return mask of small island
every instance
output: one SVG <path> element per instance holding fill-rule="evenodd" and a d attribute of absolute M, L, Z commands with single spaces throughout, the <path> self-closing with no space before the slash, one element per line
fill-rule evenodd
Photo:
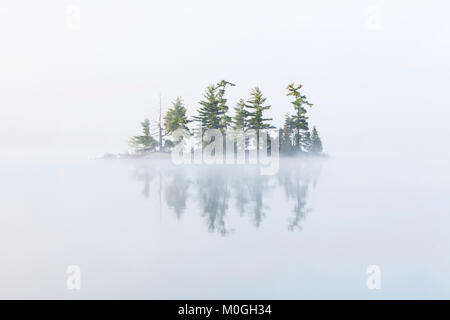
<path fill-rule="evenodd" d="M 181 97 L 177 97 L 167 112 L 163 116 L 160 108 L 158 127 L 152 130 L 148 117 L 141 122 L 142 134 L 129 137 L 129 146 L 133 149 L 133 153 L 129 153 L 117 155 L 111 154 L 105 154 L 104 158 L 143 158 L 162 159 L 169 158 L 169 154 L 175 146 L 181 142 L 182 138 L 174 138 L 173 134 L 178 130 L 182 129 L 187 135 L 200 138 L 204 146 L 214 140 L 205 141 L 204 134 L 207 130 L 216 129 L 226 136 L 228 131 L 255 132 L 255 144 L 254 148 L 258 151 L 264 147 L 260 142 L 260 138 L 264 132 L 275 130 L 279 154 L 281 156 L 304 156 L 308 155 L 323 156 L 323 145 L 316 126 L 310 127 L 307 109 L 313 106 L 301 92 L 302 85 L 289 84 L 286 88 L 288 97 L 290 97 L 293 110 L 293 114 L 286 114 L 283 127 L 277 129 L 271 123 L 272 119 L 264 116 L 265 111 L 271 108 L 259 87 L 253 89 L 246 100 L 241 98 L 234 108 L 234 116 L 229 116 L 229 107 L 225 96 L 227 87 L 236 86 L 233 83 L 223 80 L 216 84 L 208 86 L 205 91 L 196 115 L 189 119 L 186 114 L 187 110 Z M 271 154 L 271 136 L 266 146 Z M 250 147 L 247 139 L 243 148 L 246 152 Z"/>

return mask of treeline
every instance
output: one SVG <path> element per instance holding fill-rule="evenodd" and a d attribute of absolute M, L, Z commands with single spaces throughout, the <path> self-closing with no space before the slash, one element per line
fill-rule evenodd
<path fill-rule="evenodd" d="M 142 129 L 142 135 L 130 137 L 130 146 L 134 148 L 136 152 L 169 151 L 174 145 L 174 141 L 170 140 L 170 135 L 176 130 L 181 128 L 192 134 L 204 131 L 208 129 L 218 129 L 225 135 L 227 129 L 231 128 L 237 130 L 255 130 L 257 140 L 257 146 L 259 150 L 259 133 L 264 130 L 276 128 L 271 124 L 272 119 L 264 116 L 265 111 L 269 110 L 271 106 L 266 104 L 266 100 L 258 86 L 251 91 L 248 100 L 240 99 L 234 109 L 234 117 L 229 116 L 229 108 L 225 95 L 227 87 L 235 86 L 233 83 L 223 80 L 215 85 L 208 86 L 201 101 L 196 115 L 189 119 L 186 114 L 187 110 L 181 97 L 177 97 L 163 118 L 164 122 L 158 121 L 158 140 L 154 138 L 151 132 L 150 122 L 147 118 L 141 123 Z M 307 153 L 318 154 L 322 152 L 322 142 L 316 127 L 310 128 L 306 109 L 313 106 L 300 91 L 302 85 L 289 84 L 286 89 L 287 95 L 292 98 L 293 115 L 286 114 L 283 127 L 279 129 L 280 153 L 287 154 Z"/>

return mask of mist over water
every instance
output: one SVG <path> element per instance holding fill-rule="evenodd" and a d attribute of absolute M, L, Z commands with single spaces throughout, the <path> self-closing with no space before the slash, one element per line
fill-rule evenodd
<path fill-rule="evenodd" d="M 229 1 L 54 1 L 19 0 L 2 2 L 0 66 L 0 299 L 116 299 L 450 299 L 450 154 L 446 148 L 450 134 L 450 63 L 449 1 Z M 141 133 L 139 123 L 148 117 L 152 136 L 162 110 L 163 116 L 177 96 L 183 97 L 189 119 L 197 115 L 206 87 L 224 79 L 237 85 L 225 93 L 231 116 L 235 105 L 258 85 L 270 108 L 263 113 L 276 128 L 283 128 L 286 114 L 295 112 L 285 87 L 290 83 L 303 84 L 302 91 L 313 105 L 307 112 L 310 128 L 317 125 L 327 158 L 282 158 L 275 175 L 260 175 L 256 166 L 173 165 L 169 160 L 91 160 L 106 153 L 121 154 L 129 152 L 129 138 Z M 68 265 L 81 267 L 81 290 L 67 290 Z M 374 265 L 381 269 L 381 290 L 367 289 L 367 267 Z"/>
<path fill-rule="evenodd" d="M 448 298 L 450 289 L 449 260 L 448 175 L 443 175 L 446 163 L 420 159 L 330 158 L 280 159 L 280 171 L 274 176 L 260 176 L 255 166 L 176 166 L 167 161 L 143 160 L 101 160 L 75 163 L 31 164 L 2 165 L 0 188 L 4 197 L 1 203 L 0 242 L 2 261 L 0 268 L 0 298 L 76 298 L 231 299 L 364 298 Z M 68 265 L 80 265 L 82 276 L 81 291 L 69 291 L 66 287 Z M 382 290 L 368 290 L 366 268 L 370 265 L 379 265 L 382 271 Z"/>
<path fill-rule="evenodd" d="M 300 224 L 310 210 L 307 201 L 317 184 L 323 162 L 326 158 L 306 157 L 300 161 L 288 158 L 283 161 L 283 166 L 276 175 L 261 175 L 258 165 L 204 165 L 176 166 L 163 162 L 138 165 L 135 171 L 135 178 L 142 183 L 142 195 L 162 211 L 163 209 L 162 200 L 169 214 L 182 221 L 185 214 L 190 215 L 197 214 L 205 220 L 205 231 L 214 232 L 222 236 L 226 236 L 239 230 L 239 224 L 248 223 L 257 228 L 262 226 L 267 214 L 280 216 L 280 219 L 286 219 L 286 229 L 292 231 L 301 229 Z M 288 219 L 287 212 L 279 212 L 280 204 L 272 197 L 275 193 L 278 198 L 279 202 L 284 202 L 283 206 L 291 205 L 291 215 Z M 235 227 L 230 227 L 226 220 L 234 221 Z M 280 198 L 281 193 L 284 197 Z"/>

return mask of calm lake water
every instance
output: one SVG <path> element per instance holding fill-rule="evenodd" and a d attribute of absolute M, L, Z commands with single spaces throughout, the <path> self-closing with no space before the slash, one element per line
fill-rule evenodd
<path fill-rule="evenodd" d="M 450 298 L 450 227 L 448 189 L 450 180 L 445 160 L 437 161 L 334 157 L 319 159 L 299 159 L 281 160 L 279 173 L 272 176 L 260 176 L 256 167 L 246 166 L 174 166 L 167 162 L 155 161 L 96 160 L 70 163 L 7 164 L 1 165 L 0 240 L 0 298 L 37 298 L 80 299 L 85 298 L 208 299 L 333 299 Z M 66 269 L 70 264 L 81 267 L 81 290 L 68 290 Z M 369 290 L 366 285 L 369 265 L 378 265 L 381 271 L 381 290 Z"/>

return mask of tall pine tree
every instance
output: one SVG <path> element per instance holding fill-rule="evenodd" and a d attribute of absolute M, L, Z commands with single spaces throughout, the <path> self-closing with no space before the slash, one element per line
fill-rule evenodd
<path fill-rule="evenodd" d="M 203 100 L 200 103 L 201 107 L 198 111 L 198 115 L 193 117 L 194 121 L 198 122 L 198 125 L 202 132 L 207 129 L 214 128 L 219 128 L 220 126 L 221 119 L 219 115 L 219 100 L 218 100 L 216 87 L 212 85 L 207 87 L 206 91 L 203 96 Z"/>
<path fill-rule="evenodd" d="M 201 107 L 198 111 L 198 115 L 193 117 L 198 124 L 198 129 L 196 133 L 201 139 L 203 147 L 211 141 L 203 142 L 203 137 L 205 130 L 212 129 L 216 129 L 220 130 L 223 136 L 223 154 L 225 158 L 226 142 L 226 131 L 231 121 L 231 117 L 227 114 L 228 112 L 227 99 L 224 98 L 226 86 L 234 86 L 234 84 L 224 80 L 223 80 L 216 85 L 209 85 L 204 95 L 204 99 L 200 103 Z"/>
<path fill-rule="evenodd" d="M 293 96 L 295 100 L 292 103 L 294 107 L 294 114 L 291 118 L 292 127 L 294 131 L 294 145 L 297 150 L 302 150 L 302 133 L 304 136 L 305 132 L 309 132 L 308 121 L 308 117 L 306 116 L 306 112 L 305 106 L 314 106 L 306 100 L 306 96 L 302 95 L 299 90 L 302 88 L 302 84 L 295 86 L 293 82 L 287 86 L 288 93 L 287 96 Z M 303 145 L 304 149 L 307 146 Z"/>
<path fill-rule="evenodd" d="M 293 137 L 292 129 L 292 125 L 290 116 L 287 113 L 285 116 L 285 121 L 282 129 L 280 129 L 280 135 L 279 133 L 280 141 L 280 151 L 284 153 L 288 153 L 292 151 L 292 135 Z"/>
<path fill-rule="evenodd" d="M 245 109 L 246 107 L 245 101 L 241 98 L 234 109 L 235 113 L 234 117 L 232 119 L 232 128 L 236 130 L 246 130 L 248 125 L 248 111 Z"/>
<path fill-rule="evenodd" d="M 264 118 L 262 113 L 266 110 L 270 109 L 270 105 L 264 105 L 266 100 L 259 88 L 260 87 L 255 87 L 251 92 L 249 100 L 247 100 L 246 107 L 249 109 L 248 114 L 249 118 L 248 123 L 248 128 L 256 130 L 256 140 L 257 156 L 259 160 L 260 134 L 262 130 L 266 130 L 274 127 L 267 122 L 273 119 L 271 118 Z"/>
<path fill-rule="evenodd" d="M 224 98 L 226 85 L 235 86 L 231 83 L 223 80 L 215 86 L 209 85 L 204 95 L 204 99 L 200 103 L 201 107 L 198 111 L 198 115 L 193 117 L 203 131 L 207 129 L 218 129 L 224 132 L 231 122 L 231 117 L 228 116 L 228 112 L 227 99 Z"/>
<path fill-rule="evenodd" d="M 227 86 L 236 86 L 233 83 L 223 80 L 221 82 L 217 84 L 216 88 L 217 92 L 218 106 L 218 110 L 220 118 L 220 125 L 219 130 L 220 128 L 222 132 L 224 135 L 226 130 L 230 124 L 232 119 L 231 118 L 228 114 L 229 107 L 227 105 L 227 100 L 224 96 L 225 94 L 225 90 Z"/>
<path fill-rule="evenodd" d="M 232 119 L 232 129 L 236 130 L 237 134 L 243 134 L 248 128 L 248 112 L 246 109 L 246 105 L 244 100 L 240 99 L 235 108 L 234 107 L 235 114 Z M 241 150 L 246 150 L 248 139 L 245 137 L 243 137 L 243 141 L 234 137 L 234 147 L 236 153 L 240 147 Z"/>

